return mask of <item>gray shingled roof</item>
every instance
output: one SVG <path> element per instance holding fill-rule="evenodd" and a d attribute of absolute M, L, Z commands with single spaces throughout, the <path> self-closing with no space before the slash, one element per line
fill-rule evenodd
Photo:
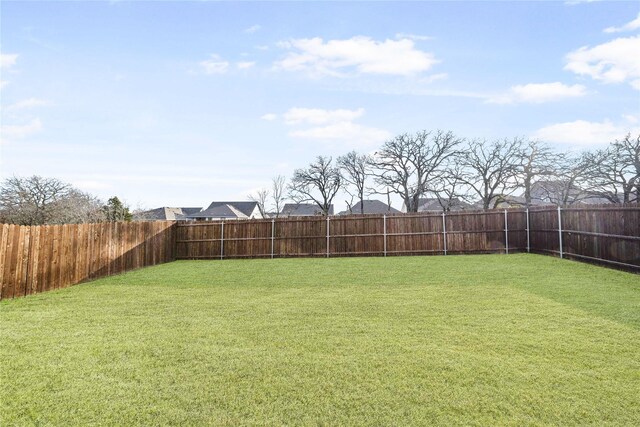
<path fill-rule="evenodd" d="M 214 201 L 208 206 L 207 210 L 221 206 L 227 205 L 232 206 L 246 216 L 250 217 L 257 205 L 257 202 L 253 201 L 226 201 L 218 202 Z"/>
<path fill-rule="evenodd" d="M 314 204 L 285 204 L 280 215 L 283 216 L 309 216 L 322 215 L 322 211 L 318 205 Z M 333 215 L 334 211 L 334 206 L 330 204 L 329 215 Z"/>
<path fill-rule="evenodd" d="M 439 211 L 443 210 L 441 205 L 437 198 L 420 198 L 418 205 L 418 212 Z M 451 203 L 451 207 L 450 210 L 454 211 L 461 210 L 474 209 L 474 206 L 458 199 L 454 198 Z"/>
<path fill-rule="evenodd" d="M 362 200 L 364 214 L 395 214 L 402 213 L 396 209 L 391 207 L 385 203 L 381 201 L 377 200 Z M 344 215 L 361 214 L 360 200 L 351 206 L 351 211 L 347 210 L 338 213 L 338 215 Z"/>
<path fill-rule="evenodd" d="M 187 215 L 194 214 L 201 211 L 202 209 L 202 207 L 190 207 L 186 208 L 185 207 L 181 208 L 184 215 Z"/>
<path fill-rule="evenodd" d="M 218 205 L 196 213 L 187 216 L 187 218 L 192 219 L 203 218 L 226 219 L 248 218 L 249 217 L 234 206 L 229 204 L 225 204 L 223 205 Z"/>
<path fill-rule="evenodd" d="M 183 219 L 185 215 L 198 212 L 203 208 L 189 207 L 161 207 L 154 209 L 138 213 L 135 214 L 135 219 L 140 220 L 172 220 Z"/>

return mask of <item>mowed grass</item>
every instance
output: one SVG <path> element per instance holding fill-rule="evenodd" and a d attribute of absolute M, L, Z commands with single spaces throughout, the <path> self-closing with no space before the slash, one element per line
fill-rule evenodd
<path fill-rule="evenodd" d="M 0 302 L 0 425 L 550 425 L 640 425 L 640 276 L 550 257 L 522 254 L 501 255 L 382 258 L 180 261 L 30 297 Z"/>

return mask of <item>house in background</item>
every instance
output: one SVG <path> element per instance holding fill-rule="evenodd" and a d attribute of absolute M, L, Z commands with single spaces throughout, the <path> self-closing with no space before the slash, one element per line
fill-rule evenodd
<path fill-rule="evenodd" d="M 474 206 L 457 198 L 453 198 L 449 200 L 434 198 L 420 198 L 418 204 L 418 212 L 438 212 L 451 211 L 472 210 L 476 209 Z M 403 205 L 403 212 L 406 212 L 406 206 Z"/>
<path fill-rule="evenodd" d="M 371 214 L 401 214 L 402 212 L 396 209 L 381 201 L 377 200 L 362 200 L 362 210 L 361 207 L 361 202 L 359 201 L 353 204 L 350 209 L 343 211 L 338 213 L 338 215 L 348 215 Z"/>
<path fill-rule="evenodd" d="M 491 209 L 501 209 L 518 208 L 522 208 L 526 207 L 526 201 L 524 197 L 510 195 L 500 194 L 495 196 L 490 200 L 489 207 Z M 476 205 L 476 209 L 483 209 L 483 206 L 481 202 L 477 202 Z"/>
<path fill-rule="evenodd" d="M 137 212 L 133 214 L 133 219 L 141 221 L 170 220 L 184 220 L 187 215 L 194 214 L 201 211 L 202 207 L 162 207 L 141 212 Z"/>
<path fill-rule="evenodd" d="M 595 193 L 582 189 L 577 186 L 566 181 L 558 180 L 540 180 L 531 185 L 531 200 L 533 205 L 561 205 L 584 204 L 607 204 L 612 202 L 608 199 L 603 197 Z"/>
<path fill-rule="evenodd" d="M 257 202 L 251 201 L 230 201 L 226 202 L 212 202 L 207 209 L 186 216 L 185 220 L 200 221 L 222 220 L 243 219 L 261 219 L 262 217 Z"/>
<path fill-rule="evenodd" d="M 297 204 L 285 204 L 282 210 L 279 215 L 280 217 L 301 216 L 314 216 L 323 215 L 323 212 L 317 204 L 307 204 L 299 203 Z M 334 215 L 334 206 L 330 205 L 329 211 L 329 215 Z"/>

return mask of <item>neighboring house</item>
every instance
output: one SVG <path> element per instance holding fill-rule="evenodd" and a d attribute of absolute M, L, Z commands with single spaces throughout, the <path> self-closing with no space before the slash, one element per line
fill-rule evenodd
<path fill-rule="evenodd" d="M 249 201 L 235 202 L 237 201 L 231 201 L 227 202 L 212 202 L 208 208 L 199 212 L 186 216 L 187 220 L 205 221 L 208 220 L 239 219 L 258 219 L 262 218 L 258 206 L 257 202 Z"/>
<path fill-rule="evenodd" d="M 187 215 L 194 214 L 201 211 L 202 207 L 162 207 L 133 214 L 133 219 L 143 221 L 166 220 L 184 220 Z"/>
<path fill-rule="evenodd" d="M 526 207 L 526 202 L 524 197 L 500 194 L 492 198 L 489 205 L 490 209 L 499 209 L 518 208 L 522 208 Z M 477 209 L 483 209 L 482 203 L 476 204 Z"/>
<path fill-rule="evenodd" d="M 442 200 L 442 202 L 436 198 L 420 198 L 418 204 L 418 212 L 444 212 L 443 204 L 446 206 L 448 203 L 448 210 L 451 211 L 472 210 L 476 208 L 472 205 L 461 200 L 457 198 L 454 198 L 450 200 Z M 406 206 L 403 205 L 403 212 L 406 212 Z"/>
<path fill-rule="evenodd" d="M 608 199 L 601 197 L 597 194 L 595 194 L 564 181 L 558 180 L 540 180 L 531 185 L 531 197 L 532 205 L 569 205 L 578 203 L 583 204 L 606 204 L 611 202 Z"/>
<path fill-rule="evenodd" d="M 285 204 L 282 210 L 279 215 L 280 217 L 299 216 L 312 216 L 323 215 L 322 209 L 318 205 L 314 204 Z M 334 206 L 330 204 L 329 215 L 334 215 Z"/>
<path fill-rule="evenodd" d="M 389 206 L 385 203 L 381 201 L 377 200 L 362 200 L 362 213 L 361 210 L 361 202 L 359 201 L 353 204 L 350 209 L 343 211 L 338 213 L 338 215 L 356 215 L 364 213 L 365 214 L 398 214 L 403 213 L 398 210 Z"/>

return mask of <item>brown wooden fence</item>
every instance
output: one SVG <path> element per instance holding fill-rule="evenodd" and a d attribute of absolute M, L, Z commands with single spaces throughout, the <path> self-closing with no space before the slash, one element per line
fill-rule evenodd
<path fill-rule="evenodd" d="M 624 268 L 640 272 L 640 206 L 601 205 L 598 206 L 532 209 L 529 214 L 531 224 L 530 231 L 531 251 Z"/>
<path fill-rule="evenodd" d="M 187 223 L 178 223 L 176 231 L 176 259 L 215 259 L 311 256 L 320 257 L 351 256 L 385 256 L 411 254 L 503 253 L 529 251 L 550 254 L 640 271 L 640 206 L 605 205 L 559 209 L 548 207 L 529 210 L 518 209 L 414 215 L 287 218 L 267 220 Z"/>
<path fill-rule="evenodd" d="M 91 279 L 110 275 L 137 268 L 174 260 L 174 222 L 170 221 L 149 222 L 79 224 L 34 226 L 0 225 L 0 299 L 22 296 L 65 287 Z"/>
<path fill-rule="evenodd" d="M 427 214 L 359 216 L 278 218 L 270 220 L 182 223 L 177 224 L 176 249 L 176 259 L 271 258 L 284 257 L 385 256 L 412 254 L 481 253 L 505 253 L 527 250 L 526 211 L 520 210 L 483 212 L 460 212 L 443 214 Z"/>
<path fill-rule="evenodd" d="M 170 221 L 34 226 L 0 225 L 0 299 L 22 296 L 65 287 L 88 280 L 177 259 L 207 259 L 358 256 L 389 256 L 421 254 L 504 253 L 529 251 L 599 263 L 640 272 L 640 206 L 605 205 L 596 207 L 517 209 L 439 214 L 419 214 L 384 216 L 306 217 L 243 221 L 176 223 Z"/>

